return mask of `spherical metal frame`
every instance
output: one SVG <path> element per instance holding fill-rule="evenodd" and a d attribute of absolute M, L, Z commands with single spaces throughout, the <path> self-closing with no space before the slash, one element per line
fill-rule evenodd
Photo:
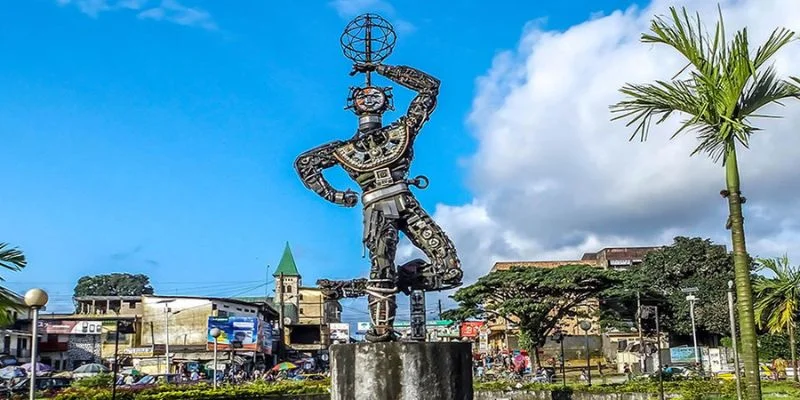
<path fill-rule="evenodd" d="M 396 42 L 397 37 L 393 27 L 388 21 L 376 14 L 362 14 L 351 21 L 346 27 L 340 38 L 340 42 L 344 56 L 357 64 L 370 63 L 379 63 L 386 59 L 392 52 Z M 373 33 L 381 33 L 376 36 Z"/>
<path fill-rule="evenodd" d="M 24 296 L 24 301 L 27 306 L 34 308 L 39 308 L 43 307 L 48 303 L 49 297 L 47 293 L 43 289 L 39 288 L 34 288 L 27 291 Z"/>

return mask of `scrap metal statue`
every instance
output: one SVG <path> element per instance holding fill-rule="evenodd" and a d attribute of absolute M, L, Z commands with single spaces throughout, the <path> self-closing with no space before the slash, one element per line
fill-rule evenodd
<path fill-rule="evenodd" d="M 358 201 L 358 194 L 350 190 L 341 191 L 332 187 L 323 176 L 324 169 L 340 165 L 360 187 L 364 221 L 363 243 L 369 252 L 371 267 L 369 278 L 346 281 L 319 280 L 319 284 L 327 298 L 357 297 L 367 294 L 372 325 L 365 338 L 373 342 L 397 340 L 393 327 L 396 309 L 395 294 L 400 291 L 412 295 L 412 312 L 422 319 L 422 329 L 424 341 L 424 291 L 440 291 L 460 286 L 463 273 L 453 243 L 423 209 L 409 187 L 426 188 L 429 180 L 422 175 L 409 180 L 408 174 L 413 156 L 413 141 L 436 107 L 440 81 L 428 74 L 407 66 L 393 66 L 382 64 L 392 51 L 396 38 L 392 25 L 375 14 L 364 14 L 352 20 L 341 37 L 343 52 L 354 64 L 351 74 L 365 73 L 365 86 L 351 88 L 347 107 L 358 116 L 358 130 L 350 140 L 331 142 L 303 153 L 295 160 L 295 167 L 305 186 L 330 202 L 344 207 L 354 207 Z M 391 88 L 372 85 L 372 71 L 418 93 L 404 115 L 389 125 L 382 125 L 382 114 L 392 108 Z M 395 268 L 395 258 L 399 232 L 403 232 L 413 244 L 425 253 L 429 261 L 415 259 Z M 422 315 L 413 311 L 419 309 L 422 300 Z"/>

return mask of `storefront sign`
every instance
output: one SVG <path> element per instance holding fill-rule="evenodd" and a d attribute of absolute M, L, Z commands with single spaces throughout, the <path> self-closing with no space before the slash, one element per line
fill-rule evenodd
<path fill-rule="evenodd" d="M 480 330 L 485 324 L 485 321 L 463 321 L 460 326 L 460 336 L 463 337 L 474 338 L 479 336 Z"/>
<path fill-rule="evenodd" d="M 165 354 L 165 345 L 153 345 L 155 346 L 139 347 L 134 347 L 123 349 L 122 352 L 124 354 L 130 355 L 135 358 L 148 358 L 163 355 Z"/>
<path fill-rule="evenodd" d="M 331 341 L 342 343 L 348 343 L 350 338 L 349 331 L 350 326 L 346 323 L 329 323 L 330 337 Z"/>
<path fill-rule="evenodd" d="M 77 334 L 100 335 L 103 331 L 102 327 L 103 325 L 102 321 L 87 321 L 65 320 L 40 320 L 40 326 L 45 334 Z"/>

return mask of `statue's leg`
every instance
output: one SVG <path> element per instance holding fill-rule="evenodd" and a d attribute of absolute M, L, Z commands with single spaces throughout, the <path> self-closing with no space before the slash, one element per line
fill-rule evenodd
<path fill-rule="evenodd" d="M 372 326 L 365 336 L 368 341 L 373 342 L 391 341 L 397 339 L 393 327 L 396 310 L 395 295 L 397 291 L 396 284 L 396 274 L 394 262 L 398 241 L 397 214 L 388 202 L 368 207 L 365 211 L 365 233 L 364 242 L 369 252 L 371 263 L 371 270 L 366 289 Z M 386 209 L 381 206 L 390 207 Z"/>
<path fill-rule="evenodd" d="M 454 244 L 440 227 L 433 220 L 412 195 L 408 194 L 404 197 L 405 208 L 401 216 L 403 221 L 400 225 L 401 229 L 415 246 L 424 252 L 430 261 L 412 260 L 398 268 L 398 273 L 401 277 L 401 287 L 405 292 L 411 289 L 434 290 L 444 290 L 460 286 L 463 274 Z"/>

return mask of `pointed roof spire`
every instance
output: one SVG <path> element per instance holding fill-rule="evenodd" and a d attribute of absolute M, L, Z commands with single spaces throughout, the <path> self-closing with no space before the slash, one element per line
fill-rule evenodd
<path fill-rule="evenodd" d="M 282 257 L 275 272 L 272 276 L 277 277 L 283 274 L 284 277 L 288 276 L 291 277 L 300 277 L 295 261 L 290 248 L 288 241 L 287 240 L 285 247 Z"/>

